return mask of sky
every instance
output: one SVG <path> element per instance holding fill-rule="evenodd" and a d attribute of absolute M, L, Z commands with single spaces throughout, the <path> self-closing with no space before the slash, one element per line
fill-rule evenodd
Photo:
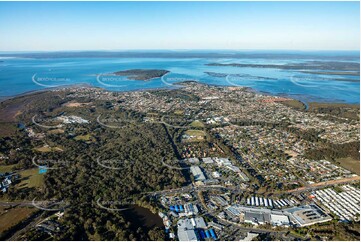
<path fill-rule="evenodd" d="M 246 50 L 359 50 L 360 40 L 360 7 L 359 2 L 0 2 L 0 51 L 51 51 L 74 50 L 105 50 L 160 49 L 223 49 Z"/>

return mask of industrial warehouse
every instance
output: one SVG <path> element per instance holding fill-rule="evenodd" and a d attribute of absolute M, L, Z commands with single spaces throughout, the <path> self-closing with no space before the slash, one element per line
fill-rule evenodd
<path fill-rule="evenodd" d="M 201 217 L 197 217 L 195 218 L 188 218 L 179 220 L 177 224 L 178 233 L 177 233 L 179 241 L 194 241 L 207 239 L 211 238 L 215 240 L 217 239 L 216 233 L 215 233 L 214 229 L 206 229 L 208 228 L 203 218 Z"/>
<path fill-rule="evenodd" d="M 280 210 L 276 209 L 258 208 L 253 207 L 249 207 L 238 205 L 229 206 L 226 210 L 236 218 L 240 217 L 239 218 L 239 222 L 244 223 L 249 223 L 255 225 L 270 224 L 273 226 L 297 226 L 301 227 L 323 222 L 329 221 L 333 219 L 324 212 L 323 212 L 321 208 L 314 204 L 300 206 L 288 208 Z"/>

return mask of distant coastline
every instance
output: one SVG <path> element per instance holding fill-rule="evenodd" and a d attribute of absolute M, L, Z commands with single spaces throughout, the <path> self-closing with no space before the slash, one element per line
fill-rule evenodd
<path fill-rule="evenodd" d="M 360 51 L 353 50 L 347 51 L 342 50 L 326 51 L 328 50 L 316 51 L 288 50 L 126 50 L 121 51 L 46 51 L 0 52 L 0 57 L 11 57 L 44 59 L 53 58 L 255 58 L 259 58 L 274 59 L 272 58 L 295 59 L 303 58 L 312 59 L 332 59 L 336 58 L 340 60 L 349 60 L 360 59 Z"/>
<path fill-rule="evenodd" d="M 89 83 L 74 84 L 42 89 L 43 90 L 35 90 L 26 92 L 19 94 L 14 95 L 5 97 L 0 97 L 0 104 L 7 101 L 24 97 L 39 94 L 37 93 L 51 92 L 57 90 L 63 89 L 80 88 L 84 87 L 85 88 L 89 87 L 116 93 L 119 92 L 121 93 L 126 92 L 140 92 L 162 90 L 168 90 L 181 89 L 185 87 L 182 84 L 188 83 L 186 84 L 192 83 L 200 83 L 196 81 L 190 80 L 188 81 L 183 81 L 177 82 L 172 86 L 153 88 L 141 88 L 132 90 L 116 91 L 112 90 L 108 90 L 102 87 L 99 87 Z M 254 89 L 255 88 L 245 86 L 243 87 L 240 86 L 240 88 L 244 88 L 247 91 L 272 97 L 283 97 L 288 98 L 300 103 L 304 106 L 304 111 L 308 111 L 310 103 L 319 105 L 338 106 L 342 105 L 347 106 L 352 106 L 359 105 L 359 103 L 332 102 L 327 102 L 317 101 L 311 100 L 307 101 L 300 99 L 298 99 L 285 93 L 274 94 L 269 92 L 261 91 Z M 207 86 L 224 87 L 233 87 L 231 86 L 219 85 L 215 84 L 201 83 L 200 84 Z"/>
<path fill-rule="evenodd" d="M 91 84 L 87 83 L 79 83 L 81 84 L 76 84 L 66 85 L 54 87 L 45 88 L 40 90 L 36 90 L 28 91 L 21 93 L 13 95 L 7 96 L 0 96 L 0 103 L 7 100 L 19 98 L 36 94 L 41 93 L 52 91 L 64 88 L 83 87 L 81 86 L 88 87 L 96 87 Z"/>
<path fill-rule="evenodd" d="M 147 59 L 137 58 L 122 59 L 100 58 L 96 57 L 79 59 L 75 58 L 33 59 L 15 58 L 5 59 L 0 63 L 2 74 L 0 78 L 0 100 L 11 98 L 16 95 L 20 95 L 29 91 L 48 90 L 43 88 L 69 83 L 102 87 L 108 90 L 122 92 L 126 91 L 139 90 L 169 89 L 176 88 L 176 83 L 183 80 L 195 80 L 201 83 L 220 86 L 247 86 L 257 91 L 278 96 L 285 96 L 305 102 L 315 102 L 359 103 L 360 85 L 359 77 L 354 74 L 357 70 L 350 75 L 349 67 L 354 68 L 359 61 L 354 55 L 350 56 L 354 62 L 344 61 L 331 55 L 320 55 L 314 60 L 304 59 L 306 54 L 298 55 L 299 58 L 290 60 L 288 52 L 274 53 L 251 52 L 253 53 L 225 51 L 220 53 L 198 52 L 162 52 L 167 58 L 160 57 Z M 183 55 L 188 57 L 193 55 L 216 56 L 226 55 L 230 58 L 218 58 L 214 59 L 206 58 L 179 58 L 169 59 L 173 54 L 178 56 Z M 296 66 L 297 70 L 285 69 L 261 68 L 273 66 Z M 234 58 L 234 56 L 242 56 L 253 55 L 253 58 Z M 209 66 L 208 63 L 220 63 L 222 66 Z M 317 52 L 308 52 L 308 56 L 315 56 Z M 302 71 L 302 63 L 306 63 L 307 69 Z M 131 52 L 131 54 L 140 54 L 144 52 Z M 148 52 L 149 56 L 159 52 Z M 14 76 L 14 67 L 18 74 Z M 316 72 L 315 74 L 301 71 Z M 316 70 L 320 65 L 322 70 Z M 107 78 L 108 74 L 112 78 Z"/>

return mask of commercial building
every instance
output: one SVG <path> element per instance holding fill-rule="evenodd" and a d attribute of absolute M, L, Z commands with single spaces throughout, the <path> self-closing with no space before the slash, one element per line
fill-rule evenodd
<path fill-rule="evenodd" d="M 199 159 L 197 158 L 188 158 L 188 160 L 190 163 L 197 164 L 199 163 Z"/>
<path fill-rule="evenodd" d="M 271 223 L 274 226 L 288 226 L 290 225 L 290 221 L 288 216 L 284 215 L 274 214 L 272 214 L 270 215 Z"/>
<path fill-rule="evenodd" d="M 202 181 L 206 180 L 206 178 L 204 174 L 200 168 L 199 166 L 191 166 L 190 170 L 194 177 L 195 181 Z"/>
<path fill-rule="evenodd" d="M 231 206 L 227 208 L 226 211 L 231 214 L 232 217 L 238 217 L 240 215 L 240 211 L 236 208 L 233 206 Z"/>
<path fill-rule="evenodd" d="M 288 209 L 283 209 L 284 212 L 290 217 L 291 221 L 301 227 L 306 226 L 312 225 L 318 223 L 326 222 L 332 220 L 332 218 L 324 212 L 321 208 L 314 204 L 310 204 L 312 205 L 305 205 L 297 207 L 293 207 Z"/>
<path fill-rule="evenodd" d="M 194 227 L 190 219 L 181 219 L 183 220 L 179 220 L 177 224 L 177 234 L 179 241 L 197 241 L 198 239 L 194 229 Z"/>
<path fill-rule="evenodd" d="M 216 162 L 218 166 L 227 166 L 232 165 L 231 161 L 227 158 L 214 158 L 214 159 Z"/>
<path fill-rule="evenodd" d="M 270 224 L 274 226 L 290 226 L 291 224 L 290 217 L 289 219 L 290 214 L 281 210 L 276 210 L 265 208 L 260 208 L 250 207 L 238 205 L 234 205 L 227 208 L 227 211 L 231 213 L 236 216 L 240 216 L 240 221 L 246 223 L 250 223 L 254 225 L 265 224 L 265 223 Z"/>
<path fill-rule="evenodd" d="M 202 159 L 205 164 L 210 164 L 214 163 L 213 159 L 209 157 L 204 158 Z"/>
<path fill-rule="evenodd" d="M 178 229 L 178 235 L 177 233 L 179 241 L 198 241 L 198 239 L 194 230 L 189 230 L 179 231 Z"/>
<path fill-rule="evenodd" d="M 181 241 L 195 241 L 199 240 L 198 236 L 195 230 L 196 229 L 206 229 L 207 227 L 206 223 L 202 217 L 195 217 L 197 218 L 193 218 L 189 219 L 189 218 L 179 220 L 177 223 L 177 231 L 178 239 Z"/>
<path fill-rule="evenodd" d="M 194 218 L 191 218 L 192 225 L 196 228 L 207 228 L 207 226 L 203 218 L 204 217 L 198 217 Z"/>
<path fill-rule="evenodd" d="M 251 211 L 246 211 L 244 214 L 244 222 L 246 223 L 250 223 L 256 225 L 261 224 L 270 223 L 270 214 L 261 212 Z"/>
<path fill-rule="evenodd" d="M 213 172 L 212 173 L 213 178 L 219 178 L 220 177 L 220 173 L 217 171 Z"/>
<path fill-rule="evenodd" d="M 198 210 L 197 205 L 193 205 L 192 203 L 188 203 L 184 205 L 185 214 L 188 216 L 198 214 Z"/>

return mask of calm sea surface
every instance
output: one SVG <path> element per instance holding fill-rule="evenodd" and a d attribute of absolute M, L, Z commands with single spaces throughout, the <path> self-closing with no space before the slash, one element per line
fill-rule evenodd
<path fill-rule="evenodd" d="M 265 68 L 249 68 L 210 66 L 205 65 L 212 62 L 223 63 L 268 64 L 286 64 L 312 61 L 312 59 L 294 59 L 230 58 L 42 58 L 38 59 L 32 58 L 10 58 L 0 57 L 0 94 L 2 98 L 32 91 L 66 85 L 80 84 L 84 83 L 114 91 L 125 91 L 158 88 L 173 88 L 178 86 L 174 83 L 187 80 L 192 80 L 213 85 L 242 86 L 250 87 L 260 92 L 265 92 L 277 95 L 287 96 L 307 102 L 311 101 L 332 102 L 359 103 L 360 97 L 360 87 L 359 76 L 307 74 L 296 71 Z M 141 81 L 129 80 L 125 77 L 115 77 L 100 75 L 128 69 L 163 69 L 171 72 L 162 78 L 157 78 L 147 81 Z M 210 75 L 206 72 L 219 73 Z"/>

